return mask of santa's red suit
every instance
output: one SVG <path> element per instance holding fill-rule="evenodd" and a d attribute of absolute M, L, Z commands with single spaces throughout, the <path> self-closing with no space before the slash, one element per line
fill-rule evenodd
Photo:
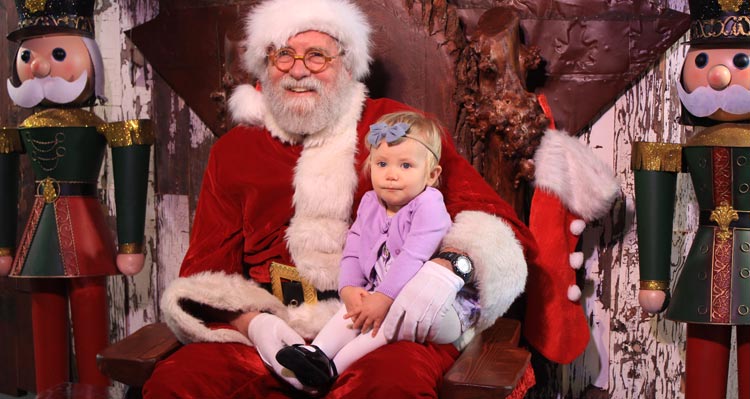
<path fill-rule="evenodd" d="M 323 300 L 314 305 L 286 306 L 260 284 L 270 283 L 269 266 L 273 261 L 296 266 L 301 276 L 320 291 L 336 290 L 340 257 L 346 233 L 362 194 L 372 189 L 370 178 L 361 172 L 367 153 L 364 137 L 371 125 L 383 114 L 409 109 L 395 101 L 367 99 L 364 85 L 357 83 L 357 96 L 334 127 L 311 138 L 296 137 L 281 130 L 267 111 L 259 115 L 266 129 L 239 126 L 220 138 L 211 151 L 193 226 L 190 245 L 178 279 L 163 293 L 162 308 L 166 320 L 183 343 L 202 342 L 185 346 L 157 367 L 143 392 L 153 398 L 170 395 L 200 397 L 272 397 L 274 391 L 283 396 L 291 392 L 267 372 L 247 337 L 234 329 L 207 326 L 196 311 L 195 302 L 223 310 L 267 311 L 280 317 L 307 339 L 313 338 L 341 304 L 337 299 Z M 441 185 L 447 208 L 456 222 L 442 243 L 466 251 L 474 261 L 482 311 L 475 330 L 485 329 L 503 314 L 525 286 L 527 270 L 526 260 L 536 257 L 536 247 L 529 231 L 515 216 L 513 211 L 456 151 L 448 139 L 443 144 Z M 328 397 L 393 397 L 414 397 L 426 393 L 434 396 L 438 381 L 459 353 L 454 346 L 401 342 L 372 352 L 341 375 Z"/>

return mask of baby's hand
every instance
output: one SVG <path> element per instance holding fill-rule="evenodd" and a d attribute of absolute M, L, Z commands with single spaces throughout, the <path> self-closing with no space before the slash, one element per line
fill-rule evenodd
<path fill-rule="evenodd" d="M 394 300 L 386 295 L 379 292 L 375 292 L 362 299 L 361 310 L 357 318 L 354 322 L 353 328 L 357 329 L 361 329 L 362 333 L 367 333 L 371 328 L 373 338 L 377 333 L 393 301 Z"/>
<path fill-rule="evenodd" d="M 357 316 L 360 312 L 363 298 L 369 296 L 368 292 L 364 289 L 360 287 L 350 286 L 346 286 L 340 291 L 341 298 L 346 308 L 347 312 L 344 318 L 353 318 L 354 322 Z"/>

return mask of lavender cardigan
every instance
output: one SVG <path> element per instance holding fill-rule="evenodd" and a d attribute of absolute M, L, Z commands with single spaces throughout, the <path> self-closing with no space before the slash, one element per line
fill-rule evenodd
<path fill-rule="evenodd" d="M 407 282 L 412 278 L 425 262 L 432 258 L 452 223 L 444 203 L 442 194 L 436 188 L 428 187 L 423 192 L 403 207 L 392 217 L 387 217 L 385 207 L 381 204 L 374 191 L 369 191 L 363 196 L 357 212 L 357 216 L 348 233 L 343 253 L 339 278 L 339 291 L 346 286 L 366 287 L 375 285 L 375 280 L 370 278 L 380 248 L 384 242 L 393 257 L 389 270 L 375 290 L 394 299 Z"/>

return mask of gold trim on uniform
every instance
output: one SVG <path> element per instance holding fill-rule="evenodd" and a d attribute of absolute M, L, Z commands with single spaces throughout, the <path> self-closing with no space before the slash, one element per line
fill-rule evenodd
<path fill-rule="evenodd" d="M 272 262 L 269 269 L 270 273 L 272 288 L 272 292 L 283 304 L 284 298 L 281 285 L 282 279 L 287 280 L 300 282 L 303 290 L 303 301 L 308 304 L 313 304 L 317 303 L 317 293 L 315 287 L 302 278 L 295 267 L 290 266 L 275 262 Z"/>
<path fill-rule="evenodd" d="M 143 245 L 140 243 L 121 243 L 123 244 L 119 244 L 118 253 L 119 254 L 142 254 L 143 252 Z"/>
<path fill-rule="evenodd" d="M 706 128 L 688 140 L 685 146 L 691 147 L 704 146 L 735 147 L 746 147 L 750 141 L 750 128 L 746 125 L 726 123 Z"/>
<path fill-rule="evenodd" d="M 665 291 L 669 290 L 669 281 L 661 280 L 640 280 L 640 289 L 645 290 L 658 290 Z"/>
<path fill-rule="evenodd" d="M 725 11 L 738 12 L 743 0 L 718 0 L 719 6 L 720 4 L 721 9 Z"/>
<path fill-rule="evenodd" d="M 105 122 L 96 115 L 90 112 L 76 108 L 69 109 L 49 109 L 36 113 L 24 120 L 20 127 L 25 128 L 65 127 L 97 127 Z"/>
<path fill-rule="evenodd" d="M 22 147 L 20 137 L 18 133 L 18 129 L 12 128 L 0 128 L 0 154 L 6 154 L 18 152 L 22 152 Z"/>
<path fill-rule="evenodd" d="M 98 131 L 106 137 L 111 147 L 123 147 L 135 145 L 150 145 L 154 143 L 154 136 L 151 121 L 142 119 L 108 123 L 98 126 Z"/>
<path fill-rule="evenodd" d="M 671 143 L 639 142 L 634 142 L 632 146 L 632 151 L 631 166 L 633 170 L 659 171 L 672 172 L 680 172 L 682 168 L 682 148 L 681 144 Z"/>
<path fill-rule="evenodd" d="M 14 248 L 10 247 L 0 247 L 0 256 L 13 256 L 14 254 Z"/>
<path fill-rule="evenodd" d="M 691 40 L 711 38 L 742 38 L 750 36 L 750 18 L 745 15 L 731 15 L 721 19 L 706 19 L 693 21 L 690 26 Z M 739 7 L 735 5 L 742 2 L 738 0 L 718 0 L 724 3 L 720 6 L 725 10 L 737 7 L 736 13 Z"/>
<path fill-rule="evenodd" d="M 730 223 L 739 219 L 738 212 L 733 209 L 725 200 L 716 209 L 712 211 L 709 220 L 717 223 L 719 227 L 719 231 L 716 235 L 719 241 L 724 241 L 732 237 L 732 233 L 729 229 Z"/>

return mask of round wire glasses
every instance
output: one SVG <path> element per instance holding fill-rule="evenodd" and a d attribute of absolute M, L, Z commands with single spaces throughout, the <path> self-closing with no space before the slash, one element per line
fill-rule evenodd
<path fill-rule="evenodd" d="M 286 73 L 292 69 L 297 60 L 301 60 L 306 68 L 312 73 L 319 73 L 326 69 L 330 62 L 338 57 L 335 56 L 329 56 L 319 49 L 310 49 L 306 51 L 304 55 L 297 55 L 294 50 L 285 46 L 277 51 L 269 50 L 268 57 L 271 63 L 281 72 Z"/>

